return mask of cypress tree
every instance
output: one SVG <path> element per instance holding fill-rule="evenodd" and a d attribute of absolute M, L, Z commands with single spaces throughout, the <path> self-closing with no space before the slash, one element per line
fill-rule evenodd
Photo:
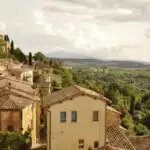
<path fill-rule="evenodd" d="M 14 53 L 14 42 L 12 40 L 11 43 L 10 54 L 13 55 Z"/>
<path fill-rule="evenodd" d="M 32 54 L 33 53 L 29 52 L 29 65 L 32 66 Z"/>
<path fill-rule="evenodd" d="M 133 115 L 135 107 L 135 97 L 133 96 L 131 97 L 130 108 L 130 113 Z"/>

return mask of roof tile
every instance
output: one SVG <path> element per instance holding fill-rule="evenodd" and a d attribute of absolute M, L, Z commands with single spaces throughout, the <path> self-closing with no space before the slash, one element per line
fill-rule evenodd
<path fill-rule="evenodd" d="M 91 90 L 75 85 L 73 86 L 71 86 L 63 89 L 59 91 L 53 93 L 44 97 L 44 105 L 47 106 L 47 105 L 50 106 L 50 105 L 65 101 L 66 100 L 67 100 L 74 97 L 74 96 L 81 95 L 85 95 L 83 94 L 94 97 L 95 98 L 103 100 L 110 103 L 111 101 L 103 96 L 104 95 L 101 95 Z"/>
<path fill-rule="evenodd" d="M 110 146 L 124 150 L 135 150 L 134 146 L 133 146 L 126 136 L 120 131 L 119 127 L 115 126 L 111 126 L 110 128 L 109 126 L 106 130 L 106 137 L 108 140 L 108 145 L 110 145 Z"/>

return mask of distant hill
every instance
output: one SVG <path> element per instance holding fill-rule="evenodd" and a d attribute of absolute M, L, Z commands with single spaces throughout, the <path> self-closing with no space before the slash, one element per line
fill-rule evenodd
<path fill-rule="evenodd" d="M 150 64 L 148 63 L 143 62 L 131 61 L 116 61 L 118 60 L 113 61 L 94 59 L 87 58 L 83 59 L 69 58 L 65 59 L 67 58 L 52 58 L 57 61 L 61 61 L 64 65 L 72 67 L 116 67 L 121 68 L 138 69 L 150 69 Z"/>
<path fill-rule="evenodd" d="M 53 52 L 46 54 L 47 57 L 52 58 L 59 58 L 68 59 L 72 58 L 81 59 L 89 58 L 89 57 L 83 54 L 73 52 L 63 51 L 57 51 Z"/>
<path fill-rule="evenodd" d="M 122 68 L 139 69 L 150 69 L 150 63 L 137 61 L 129 61 L 123 60 L 125 61 L 115 60 L 104 60 L 93 58 L 83 54 L 73 52 L 63 51 L 55 51 L 57 52 L 52 52 L 45 55 L 48 57 L 54 59 L 57 61 L 61 61 L 64 65 L 72 67 L 118 67 Z"/>

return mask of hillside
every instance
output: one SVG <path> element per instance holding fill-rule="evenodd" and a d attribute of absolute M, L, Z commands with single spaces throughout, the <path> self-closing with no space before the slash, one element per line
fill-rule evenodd
<path fill-rule="evenodd" d="M 73 78 L 73 82 L 78 85 L 88 88 L 102 94 L 106 97 L 110 99 L 112 102 L 112 107 L 116 108 L 118 110 L 122 113 L 121 118 L 122 118 L 121 123 L 123 127 L 127 128 L 130 133 L 130 134 L 134 134 L 141 135 L 150 134 L 149 129 L 150 131 L 150 70 L 127 70 L 114 68 L 108 69 L 110 68 L 96 68 L 98 69 L 90 68 L 73 68 L 72 73 Z"/>
<path fill-rule="evenodd" d="M 150 64 L 148 63 L 143 62 L 131 61 L 109 61 L 105 60 L 93 59 L 89 58 L 83 59 L 67 58 L 53 58 L 53 60 L 60 61 L 65 65 L 67 66 L 76 67 L 82 67 L 80 68 L 87 67 L 112 67 L 127 68 L 135 69 L 136 68 L 146 69 L 150 69 Z"/>

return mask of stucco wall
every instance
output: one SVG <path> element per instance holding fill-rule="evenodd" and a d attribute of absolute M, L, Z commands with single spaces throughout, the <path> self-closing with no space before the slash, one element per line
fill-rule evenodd
<path fill-rule="evenodd" d="M 107 110 L 106 113 L 106 127 L 113 126 L 111 125 L 115 126 L 113 125 L 118 126 L 120 125 L 120 114 L 109 110 Z"/>
<path fill-rule="evenodd" d="M 40 139 L 40 135 L 39 137 L 40 133 L 40 120 L 41 108 L 41 104 L 40 103 L 36 103 L 36 121 L 35 119 L 36 123 L 35 121 L 36 127 L 36 135 L 37 141 L 36 139 L 37 143 L 39 143 Z"/>
<path fill-rule="evenodd" d="M 48 145 L 50 145 L 51 149 L 52 150 L 78 150 L 79 148 L 79 139 L 84 139 L 84 150 L 87 150 L 89 146 L 94 147 L 94 141 L 98 141 L 99 142 L 99 146 L 103 146 L 105 142 L 105 105 L 106 105 L 104 101 L 99 100 L 86 96 L 79 96 L 77 97 L 76 97 L 71 100 L 66 101 L 62 103 L 51 106 L 49 110 L 51 113 L 51 115 L 48 115 L 48 127 L 51 127 L 47 130 L 48 132 L 48 141 L 49 139 Z M 67 115 L 67 121 L 64 123 L 60 123 L 60 112 L 62 111 L 66 111 Z M 77 111 L 77 122 L 73 123 L 71 121 L 71 111 Z M 99 121 L 95 122 L 93 122 L 93 111 L 99 111 Z"/>
<path fill-rule="evenodd" d="M 7 130 L 8 126 L 13 126 L 13 130 L 16 131 L 17 131 L 21 128 L 22 124 L 21 117 L 21 112 L 19 111 L 0 111 L 0 117 L 1 115 L 0 120 L 0 130 L 4 131 Z"/>
<path fill-rule="evenodd" d="M 33 71 L 31 70 L 23 72 L 22 72 L 20 76 L 22 77 L 20 77 L 23 81 L 24 77 L 26 77 L 30 76 L 30 79 L 29 77 L 27 81 L 31 83 L 32 85 L 33 83 Z"/>
<path fill-rule="evenodd" d="M 36 106 L 35 108 L 36 104 L 33 104 L 33 107 L 32 104 L 23 109 L 22 114 L 23 115 L 22 124 L 23 130 L 26 131 L 28 130 L 28 127 L 32 129 L 32 134 L 31 132 L 32 136 L 31 134 L 32 138 L 32 143 L 33 145 L 36 144 Z"/>

